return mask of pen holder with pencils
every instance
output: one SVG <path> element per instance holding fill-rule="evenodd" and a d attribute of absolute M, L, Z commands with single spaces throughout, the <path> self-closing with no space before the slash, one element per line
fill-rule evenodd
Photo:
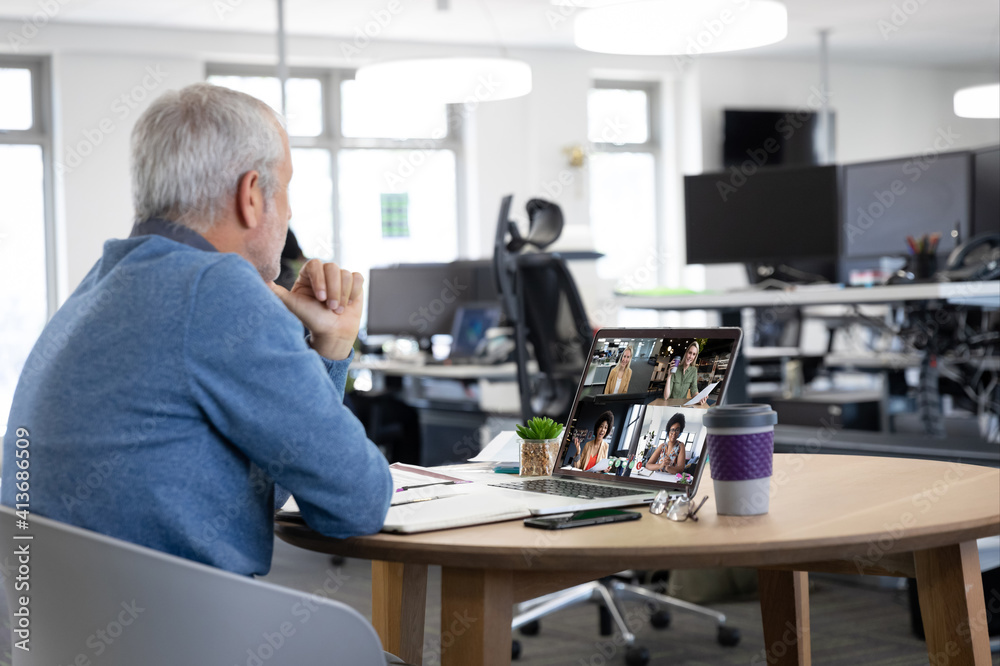
<path fill-rule="evenodd" d="M 938 272 L 938 260 L 936 254 L 911 254 L 907 258 L 906 270 L 913 275 L 915 279 L 919 280 L 932 278 Z"/>
<path fill-rule="evenodd" d="M 917 280 L 926 280 L 932 278 L 938 271 L 937 248 L 941 237 L 941 233 L 936 232 L 928 235 L 924 235 L 917 240 L 907 235 L 907 242 L 910 253 L 907 259 L 906 270 Z"/>

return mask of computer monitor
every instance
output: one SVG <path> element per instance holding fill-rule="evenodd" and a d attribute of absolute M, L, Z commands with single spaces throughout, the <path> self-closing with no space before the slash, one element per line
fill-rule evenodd
<path fill-rule="evenodd" d="M 1000 145 L 973 152 L 973 210 L 971 235 L 975 236 L 991 232 L 996 234 L 1000 229 Z"/>
<path fill-rule="evenodd" d="M 457 308 L 465 304 L 481 302 L 498 302 L 493 280 L 491 262 L 487 260 L 468 261 L 445 263 L 403 264 L 371 268 L 367 285 L 368 303 L 366 333 L 370 335 L 393 335 L 427 339 L 436 334 L 450 334 Z"/>
<path fill-rule="evenodd" d="M 740 165 L 749 159 L 761 166 L 819 165 L 822 160 L 821 147 L 823 143 L 820 113 L 811 111 L 800 110 L 751 110 L 725 109 L 724 115 L 723 166 Z M 830 125 L 828 130 L 829 144 L 833 145 L 835 114 L 831 111 L 829 119 Z"/>
<path fill-rule="evenodd" d="M 838 185 L 838 166 L 826 166 L 761 168 L 747 175 L 740 172 L 737 178 L 734 171 L 688 176 L 684 178 L 687 258 L 688 263 L 717 263 L 784 262 L 797 259 L 832 259 L 836 257 L 839 226 Z"/>
<path fill-rule="evenodd" d="M 452 330 L 452 344 L 449 357 L 452 361 L 470 360 L 476 357 L 480 352 L 480 347 L 486 339 L 486 334 L 488 330 L 497 326 L 500 319 L 500 306 L 498 302 L 491 303 L 469 304 L 457 308 L 454 319 Z"/>
<path fill-rule="evenodd" d="M 853 164 L 843 166 L 843 223 L 841 239 L 842 256 L 853 267 L 871 258 L 904 256 L 908 253 L 907 236 L 917 238 L 939 232 L 938 254 L 946 254 L 969 237 L 971 206 L 971 161 L 969 152 L 949 153 Z"/>

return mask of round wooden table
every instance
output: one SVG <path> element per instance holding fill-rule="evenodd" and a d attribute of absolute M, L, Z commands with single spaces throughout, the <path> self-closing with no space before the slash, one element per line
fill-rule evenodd
<path fill-rule="evenodd" d="M 809 571 L 916 577 L 931 663 L 945 654 L 949 664 L 989 664 L 990 653 L 976 539 L 1000 534 L 1000 469 L 911 459 L 824 455 L 805 453 L 775 455 L 769 514 L 747 517 L 716 515 L 710 471 L 705 473 L 697 496 L 710 495 L 696 522 L 676 523 L 644 511 L 642 520 L 561 531 L 532 530 L 515 521 L 410 535 L 379 534 L 342 540 L 327 538 L 300 524 L 278 522 L 277 536 L 294 545 L 321 552 L 372 559 L 373 623 L 388 650 L 417 665 L 422 661 L 427 564 L 442 565 L 442 665 L 509 664 L 513 604 L 625 569 L 661 569 L 739 566 L 758 568 L 767 664 L 809 664 L 810 658 L 807 581 Z"/>

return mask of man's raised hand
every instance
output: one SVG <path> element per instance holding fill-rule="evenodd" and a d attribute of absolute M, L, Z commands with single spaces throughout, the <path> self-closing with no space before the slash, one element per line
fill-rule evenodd
<path fill-rule="evenodd" d="M 342 360 L 349 355 L 359 330 L 362 307 L 363 281 L 361 274 L 341 269 L 335 262 L 324 263 L 317 259 L 312 259 L 303 266 L 295 283 L 290 291 L 272 283 L 268 284 L 272 290 L 311 333 L 311 346 L 321 355 L 332 360 Z"/>

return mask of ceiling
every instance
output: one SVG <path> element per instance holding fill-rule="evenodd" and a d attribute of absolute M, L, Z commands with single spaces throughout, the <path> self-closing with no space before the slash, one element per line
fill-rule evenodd
<path fill-rule="evenodd" d="M 831 59 L 873 63 L 1000 68 L 1000 2 L 992 0 L 785 0 L 790 21 L 788 38 L 781 43 L 742 53 L 752 57 L 798 57 L 816 52 L 818 30 L 829 29 Z M 572 49 L 572 17 L 584 0 L 560 0 L 562 7 L 549 0 L 285 0 L 287 29 L 290 34 L 350 39 L 367 26 L 374 34 L 379 16 L 386 25 L 377 27 L 377 39 L 394 41 Z M 274 32 L 276 25 L 276 0 L 57 0 L 60 10 L 53 22 L 248 32 Z M 39 0 L 3 0 L 0 4 L 0 18 L 19 20 L 39 11 Z"/>

